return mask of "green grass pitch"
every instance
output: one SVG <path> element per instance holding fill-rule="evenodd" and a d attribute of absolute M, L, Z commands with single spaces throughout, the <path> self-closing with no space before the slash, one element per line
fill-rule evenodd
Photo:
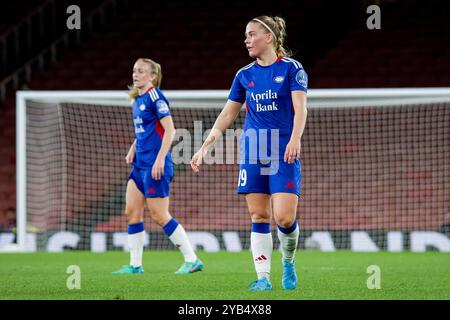
<path fill-rule="evenodd" d="M 298 251 L 296 259 L 299 287 L 294 291 L 284 291 L 281 286 L 281 257 L 278 251 L 273 252 L 271 278 L 274 290 L 263 292 L 248 292 L 247 285 L 256 278 L 251 255 L 248 250 L 238 253 L 219 252 L 215 253 L 197 252 L 205 265 L 204 271 L 188 275 L 176 275 L 172 273 L 182 264 L 181 254 L 177 251 L 155 251 L 145 250 L 144 261 L 145 275 L 111 275 L 111 272 L 128 262 L 128 254 L 124 252 L 95 253 L 79 251 L 67 251 L 63 253 L 32 253 L 18 254 L 8 253 L 0 254 L 0 299 L 134 299 L 185 300 L 199 299 L 210 300 L 253 300 L 260 299 L 264 300 L 281 299 L 285 300 L 322 299 L 450 299 L 450 255 L 436 252 L 418 253 L 357 253 L 346 251 L 328 253 L 313 251 Z M 381 270 L 381 288 L 369 290 L 367 286 L 367 267 L 376 264 Z M 69 275 L 66 268 L 71 265 L 79 265 L 81 272 L 81 288 L 69 290 L 66 285 Z"/>

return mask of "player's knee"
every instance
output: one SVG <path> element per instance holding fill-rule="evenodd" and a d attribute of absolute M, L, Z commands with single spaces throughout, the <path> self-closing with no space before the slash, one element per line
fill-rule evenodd
<path fill-rule="evenodd" d="M 149 213 L 152 220 L 153 221 L 157 224 L 162 227 L 168 222 L 167 216 L 164 214 L 153 208 L 149 208 Z"/>
<path fill-rule="evenodd" d="M 282 217 L 278 217 L 277 222 L 278 225 L 284 228 L 288 228 L 292 226 L 293 225 L 295 221 L 295 217 L 285 216 L 280 216 Z"/>
<path fill-rule="evenodd" d="M 129 224 L 138 223 L 141 221 L 142 211 L 144 210 L 140 210 L 136 208 L 127 207 L 125 210 L 125 215 L 127 219 L 127 223 Z"/>
<path fill-rule="evenodd" d="M 270 212 L 266 210 L 256 210 L 258 209 L 252 210 L 251 208 L 250 212 L 251 218 L 253 222 L 259 223 L 266 222 L 270 222 Z"/>

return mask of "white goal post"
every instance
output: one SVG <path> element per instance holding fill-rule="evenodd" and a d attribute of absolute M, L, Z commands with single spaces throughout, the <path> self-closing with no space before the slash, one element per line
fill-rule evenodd
<path fill-rule="evenodd" d="M 130 106 L 126 91 L 17 91 L 16 98 L 16 193 L 17 231 L 16 238 L 18 251 L 25 251 L 27 238 L 27 120 L 27 101 L 55 103 L 68 102 L 73 103 L 118 106 Z M 308 108 L 322 108 L 327 109 L 357 107 L 377 107 L 403 105 L 450 103 L 450 88 L 385 88 L 383 89 L 309 89 L 308 94 Z M 180 104 L 187 103 L 198 108 L 220 108 L 225 104 L 229 90 L 167 90 L 163 92 L 171 104 Z"/>

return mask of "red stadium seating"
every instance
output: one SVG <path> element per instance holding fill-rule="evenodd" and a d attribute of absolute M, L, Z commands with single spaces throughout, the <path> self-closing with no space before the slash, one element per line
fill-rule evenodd
<path fill-rule="evenodd" d="M 442 1 L 433 1 L 426 3 L 417 1 L 396 1 L 382 6 L 381 30 L 370 30 L 358 25 L 344 38 L 309 70 L 310 78 L 310 87 L 331 88 L 362 87 L 430 87 L 449 86 L 448 77 L 436 75 L 448 75 L 450 71 L 450 61 L 448 51 L 448 40 L 450 36 L 450 21 L 447 14 L 450 9 L 449 3 Z"/>

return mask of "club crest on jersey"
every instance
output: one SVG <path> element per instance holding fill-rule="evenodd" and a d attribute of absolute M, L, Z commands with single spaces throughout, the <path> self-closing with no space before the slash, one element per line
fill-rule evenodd
<path fill-rule="evenodd" d="M 164 114 L 169 112 L 169 107 L 167 103 L 163 100 L 159 100 L 156 102 L 156 106 L 159 113 Z"/>
<path fill-rule="evenodd" d="M 284 77 L 282 76 L 277 76 L 273 78 L 274 82 L 278 83 L 282 83 L 284 81 Z"/>
<path fill-rule="evenodd" d="M 145 104 L 141 104 L 139 107 L 140 110 L 143 111 L 146 109 Z"/>

